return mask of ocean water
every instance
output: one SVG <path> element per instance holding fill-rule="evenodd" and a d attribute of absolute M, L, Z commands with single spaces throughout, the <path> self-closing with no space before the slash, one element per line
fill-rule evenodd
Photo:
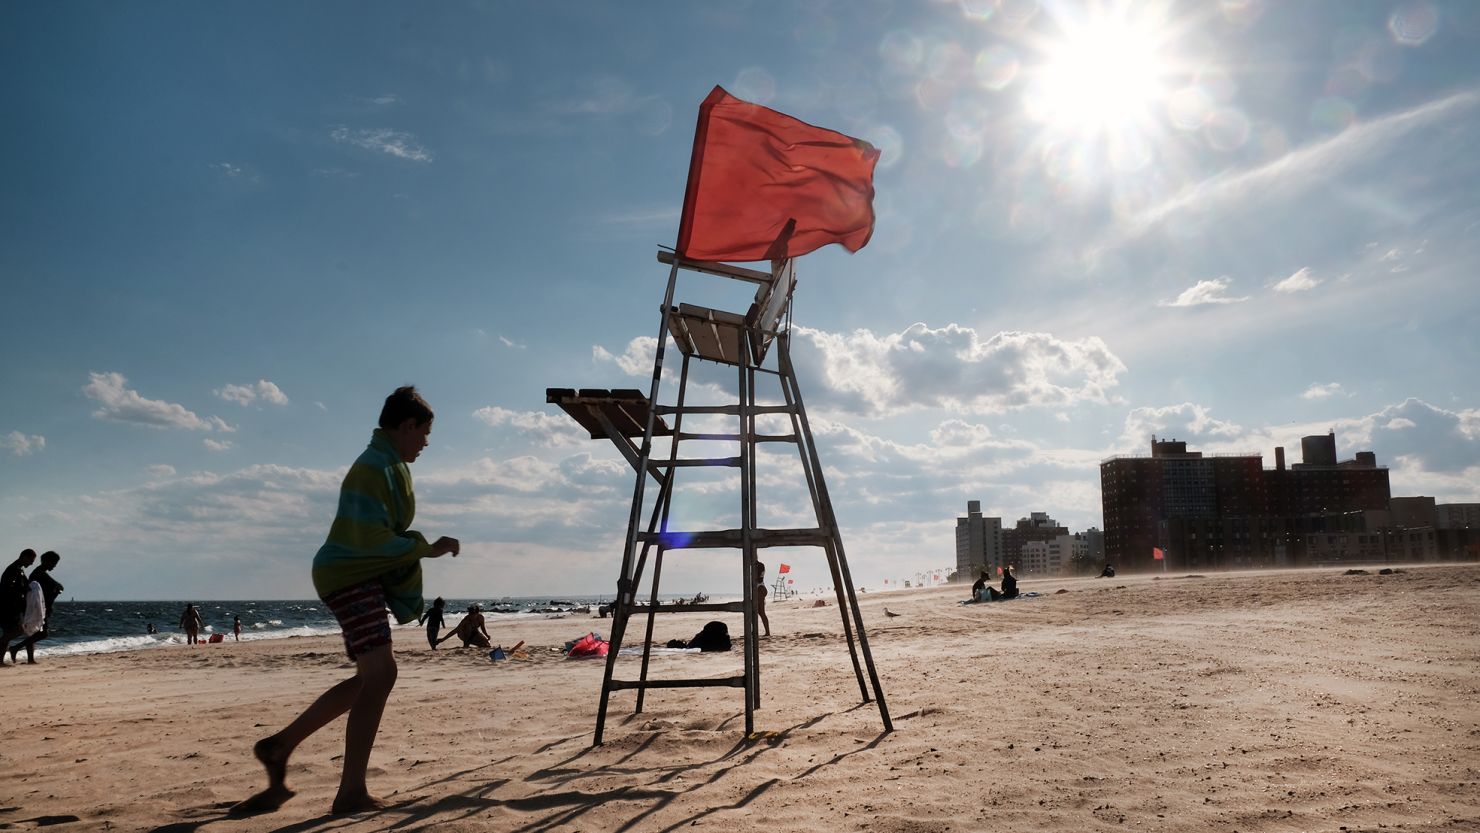
<path fill-rule="evenodd" d="M 187 640 L 179 624 L 186 601 L 101 601 L 79 602 L 57 600 L 52 613 L 49 637 L 36 645 L 36 657 L 136 650 L 184 644 Z M 196 603 L 206 625 L 206 635 L 220 633 L 231 642 L 233 615 L 242 618 L 242 641 L 340 633 L 336 621 L 320 600 L 205 601 Z M 489 599 L 446 599 L 446 620 L 449 627 L 459 621 L 469 605 L 479 603 L 492 628 L 500 619 L 535 618 L 567 615 L 581 619 L 597 606 L 611 602 L 611 596 L 574 596 L 559 598 L 508 597 Z M 159 633 L 147 634 L 147 625 L 153 624 Z"/>

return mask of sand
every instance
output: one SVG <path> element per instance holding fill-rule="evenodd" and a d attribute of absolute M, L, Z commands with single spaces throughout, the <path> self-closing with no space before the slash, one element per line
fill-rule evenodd
<path fill-rule="evenodd" d="M 330 818 L 343 740 L 342 718 L 298 749 L 288 779 L 299 795 L 273 815 L 229 818 L 224 809 L 262 785 L 250 743 L 290 719 L 323 689 L 349 673 L 336 638 L 301 638 L 52 659 L 0 672 L 7 717 L 0 728 L 0 829 L 207 831 L 659 831 L 684 830 L 851 831 L 1480 831 L 1480 566 L 1406 566 L 1391 576 L 1323 570 L 1191 576 L 1024 580 L 1022 587 L 1043 597 L 962 607 L 963 587 L 864 595 L 864 612 L 896 731 L 885 734 L 875 706 L 861 704 L 834 607 L 812 609 L 809 600 L 772 603 L 773 638 L 763 642 L 763 702 L 754 739 L 743 738 L 740 691 L 732 689 L 650 691 L 644 714 L 632 714 L 633 693 L 616 694 L 605 746 L 590 748 L 602 668 L 598 661 L 567 661 L 550 649 L 610 621 L 578 617 L 493 626 L 496 642 L 530 644 L 531 660 L 493 664 L 473 649 L 428 651 L 416 628 L 396 630 L 400 675 L 371 763 L 370 786 L 393 805 L 382 814 Z M 657 657 L 653 676 L 732 673 L 737 653 Z M 659 619 L 659 640 L 691 636 L 708 616 L 680 613 Z M 622 658 L 620 674 L 634 674 L 636 659 Z"/>

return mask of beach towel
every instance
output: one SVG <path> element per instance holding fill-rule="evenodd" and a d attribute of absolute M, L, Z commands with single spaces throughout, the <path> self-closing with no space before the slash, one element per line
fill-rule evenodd
<path fill-rule="evenodd" d="M 1017 596 L 1010 598 L 998 598 L 995 602 L 1010 602 L 1018 599 L 1035 598 L 1044 595 L 1035 591 L 1034 592 L 1022 593 Z M 963 600 L 958 603 L 962 605 L 977 604 L 986 604 L 994 601 L 989 598 L 981 598 L 983 599 Z"/>
<path fill-rule="evenodd" d="M 42 630 L 45 624 L 45 610 L 43 590 L 39 582 L 31 580 L 28 585 L 25 598 L 26 602 L 24 614 L 22 620 L 22 628 L 25 635 L 30 636 Z"/>
<path fill-rule="evenodd" d="M 421 559 L 432 551 L 423 534 L 409 528 L 416 510 L 410 468 L 400 458 L 386 432 L 377 428 L 369 445 L 350 468 L 342 482 L 337 513 L 326 541 L 313 558 L 312 580 L 319 597 L 372 579 L 381 581 L 388 606 L 398 623 L 404 624 L 417 619 L 423 611 Z"/>

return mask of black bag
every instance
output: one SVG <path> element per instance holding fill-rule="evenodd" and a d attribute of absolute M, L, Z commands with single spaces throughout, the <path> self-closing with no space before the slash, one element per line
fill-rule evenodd
<path fill-rule="evenodd" d="M 711 621 L 688 643 L 687 648 L 697 648 L 704 652 L 719 651 L 731 651 L 732 645 L 727 625 L 721 621 Z"/>

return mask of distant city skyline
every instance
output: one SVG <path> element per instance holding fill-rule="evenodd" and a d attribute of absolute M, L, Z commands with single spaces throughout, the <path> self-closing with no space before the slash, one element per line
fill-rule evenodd
<path fill-rule="evenodd" d="M 853 256 L 831 246 L 799 260 L 793 350 L 856 584 L 872 587 L 949 564 L 954 520 L 969 499 L 1003 519 L 1043 511 L 1074 531 L 1102 525 L 1099 463 L 1112 455 L 1141 453 L 1152 434 L 1181 438 L 1206 453 L 1263 453 L 1334 429 L 1341 456 L 1369 449 L 1388 467 L 1393 494 L 1480 502 L 1480 201 L 1480 5 L 1467 2 L 978 3 L 633 4 L 166 3 L 14 3 L 0 5 L 0 99 L 14 128 L 0 135 L 0 270 L 10 314 L 0 337 L 0 551 L 59 550 L 68 593 L 80 598 L 302 598 L 311 594 L 307 565 L 332 520 L 339 479 L 368 439 L 381 399 L 398 384 L 417 383 L 438 414 L 429 447 L 415 467 L 419 530 L 463 539 L 463 555 L 427 564 L 427 592 L 455 597 L 611 593 L 633 484 L 627 463 L 543 400 L 546 387 L 645 387 L 665 272 L 653 254 L 675 240 L 697 107 L 713 86 L 879 147 L 873 239 Z M 723 594 L 737 588 L 733 570 L 688 556 L 664 565 L 664 590 Z M 807 502 L 804 485 L 766 483 L 760 508 L 784 513 Z M 830 585 L 820 558 L 792 563 L 798 587 Z"/>

